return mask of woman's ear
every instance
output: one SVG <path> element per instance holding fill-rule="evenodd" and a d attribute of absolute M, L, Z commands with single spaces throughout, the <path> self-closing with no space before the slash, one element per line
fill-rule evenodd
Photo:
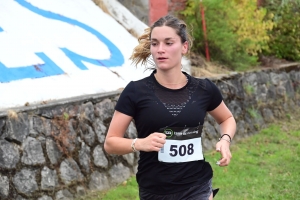
<path fill-rule="evenodd" d="M 185 55 L 188 51 L 188 42 L 187 41 L 183 43 L 182 46 L 182 55 Z"/>

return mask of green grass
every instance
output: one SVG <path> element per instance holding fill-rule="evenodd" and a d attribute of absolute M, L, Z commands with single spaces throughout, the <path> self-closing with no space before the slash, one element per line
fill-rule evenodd
<path fill-rule="evenodd" d="M 89 192 L 89 194 L 83 197 L 77 199 L 80 200 L 139 200 L 138 195 L 138 187 L 135 176 L 134 176 L 129 179 L 130 180 L 125 181 L 117 187 L 115 188 L 110 189 L 109 191 L 103 192 L 99 192 L 95 191 L 93 192 Z"/>
<path fill-rule="evenodd" d="M 299 120 L 287 120 L 287 122 L 277 122 L 277 125 L 271 125 L 257 134 L 242 140 L 231 146 L 232 158 L 230 165 L 226 167 L 220 167 L 215 164 L 221 155 L 213 151 L 206 153 L 206 158 L 211 164 L 214 170 L 213 187 L 221 189 L 215 198 L 217 200 L 264 200 L 300 199 L 300 125 Z M 131 179 L 117 187 L 110 190 L 105 193 L 96 193 L 83 198 L 86 200 L 134 200 L 138 199 L 138 187 L 135 181 L 135 177 L 132 177 Z"/>
<path fill-rule="evenodd" d="M 300 145 L 299 141 L 300 137 L 300 129 L 297 131 L 284 132 L 278 125 L 273 125 L 268 128 L 261 131 L 260 133 L 242 141 L 231 148 L 233 156 L 233 158 L 229 166 L 225 168 L 223 168 L 213 165 L 214 174 L 213 187 L 219 187 L 220 191 L 215 199 L 233 200 L 268 199 L 276 199 L 280 200 L 285 199 L 299 199 L 300 195 L 299 186 L 300 188 Z M 211 163 L 218 159 L 218 155 L 214 153 L 210 153 L 207 157 Z"/>
<path fill-rule="evenodd" d="M 112 199 L 121 200 L 139 200 L 138 195 L 138 185 L 137 185 L 135 176 L 128 180 L 127 179 L 127 183 L 122 185 L 117 188 L 111 190 L 101 199 L 106 200 L 114 200 Z"/>

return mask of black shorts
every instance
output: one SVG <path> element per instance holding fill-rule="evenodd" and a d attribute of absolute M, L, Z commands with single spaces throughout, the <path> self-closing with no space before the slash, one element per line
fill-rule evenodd
<path fill-rule="evenodd" d="M 139 190 L 139 194 L 140 200 L 208 200 L 210 196 L 212 193 L 212 180 L 208 180 L 210 181 L 204 183 L 200 185 L 193 186 L 188 189 L 187 190 L 172 194 L 164 195 L 159 195 L 150 193 L 140 188 Z"/>

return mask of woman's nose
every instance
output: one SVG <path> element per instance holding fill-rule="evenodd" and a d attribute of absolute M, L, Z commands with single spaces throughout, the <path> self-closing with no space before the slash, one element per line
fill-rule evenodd
<path fill-rule="evenodd" d="M 163 44 L 159 44 L 158 47 L 158 52 L 160 53 L 164 51 L 164 47 Z"/>

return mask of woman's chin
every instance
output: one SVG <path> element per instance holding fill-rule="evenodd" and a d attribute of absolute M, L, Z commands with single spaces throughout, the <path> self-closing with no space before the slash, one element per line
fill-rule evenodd
<path fill-rule="evenodd" d="M 165 70 L 163 71 L 168 70 L 175 68 L 176 68 L 176 67 L 168 65 L 156 65 L 156 68 L 160 70 Z"/>

